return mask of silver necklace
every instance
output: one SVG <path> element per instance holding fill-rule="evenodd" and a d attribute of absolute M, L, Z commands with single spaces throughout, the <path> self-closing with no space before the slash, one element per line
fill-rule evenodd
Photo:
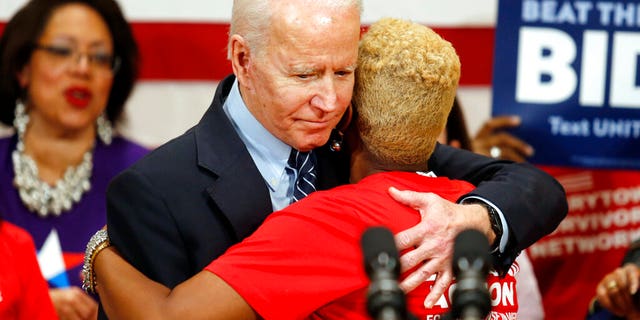
<path fill-rule="evenodd" d="M 67 168 L 62 178 L 52 186 L 40 179 L 37 166 L 34 160 L 24 153 L 24 135 L 29 119 L 23 104 L 19 102 L 16 107 L 14 124 L 17 134 L 17 147 L 12 153 L 12 158 L 15 177 L 13 181 L 19 192 L 19 196 L 23 203 L 30 211 L 35 212 L 41 217 L 46 217 L 50 215 L 59 216 L 63 212 L 69 211 L 74 204 L 79 202 L 83 194 L 91 189 L 90 178 L 92 174 L 92 150 L 87 151 L 83 156 L 82 162 L 77 166 L 71 166 Z"/>

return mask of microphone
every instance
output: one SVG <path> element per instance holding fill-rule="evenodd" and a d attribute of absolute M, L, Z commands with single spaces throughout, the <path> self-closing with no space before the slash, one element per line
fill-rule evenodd
<path fill-rule="evenodd" d="M 365 271 L 371 280 L 367 294 L 367 311 L 372 318 L 378 320 L 391 320 L 408 319 L 408 312 L 406 308 L 406 301 L 404 293 L 400 288 L 398 284 L 398 280 L 400 273 L 399 255 L 391 231 L 383 227 L 373 227 L 366 230 L 361 238 L 361 243 L 364 256 Z"/>
<path fill-rule="evenodd" d="M 489 252 L 489 245 L 488 240 L 484 234 L 477 230 L 469 229 L 459 233 L 455 239 L 454 245 L 453 264 L 453 270 L 456 281 L 456 285 L 452 297 L 452 308 L 451 312 L 454 319 L 470 320 L 483 319 L 487 316 L 491 309 L 491 302 L 486 280 L 489 272 L 491 259 Z"/>

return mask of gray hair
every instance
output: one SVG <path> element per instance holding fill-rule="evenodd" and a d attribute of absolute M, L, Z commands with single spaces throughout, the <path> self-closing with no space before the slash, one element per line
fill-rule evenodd
<path fill-rule="evenodd" d="M 233 4 L 229 35 L 229 40 L 231 36 L 237 34 L 242 36 L 247 42 L 250 49 L 258 54 L 265 48 L 269 39 L 268 33 L 270 29 L 271 19 L 274 13 L 270 2 L 282 0 L 234 0 Z M 362 0 L 301 0 L 304 1 L 320 2 L 335 7 L 356 7 L 361 15 L 363 11 Z M 228 59 L 231 59 L 231 42 L 229 41 L 228 46 Z"/>

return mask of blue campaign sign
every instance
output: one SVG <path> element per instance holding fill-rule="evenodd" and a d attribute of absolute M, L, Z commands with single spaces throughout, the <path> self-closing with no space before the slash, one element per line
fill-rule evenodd
<path fill-rule="evenodd" d="M 536 152 L 530 161 L 537 164 L 599 168 L 640 169 L 640 0 L 609 1 L 499 0 L 493 80 L 493 115 L 515 114 L 522 117 L 522 125 L 512 133 L 532 144 Z"/>

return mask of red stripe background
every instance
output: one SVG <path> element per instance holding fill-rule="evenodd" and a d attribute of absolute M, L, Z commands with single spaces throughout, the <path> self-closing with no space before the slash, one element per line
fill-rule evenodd
<path fill-rule="evenodd" d="M 132 28 L 141 52 L 141 80 L 220 80 L 232 71 L 226 57 L 226 48 L 228 28 L 228 23 L 186 23 L 132 22 Z M 461 85 L 490 85 L 492 72 L 494 37 L 494 27 L 436 27 L 433 29 L 454 45 L 461 59 L 462 69 Z M 0 34 L 6 25 L 0 22 Z"/>

